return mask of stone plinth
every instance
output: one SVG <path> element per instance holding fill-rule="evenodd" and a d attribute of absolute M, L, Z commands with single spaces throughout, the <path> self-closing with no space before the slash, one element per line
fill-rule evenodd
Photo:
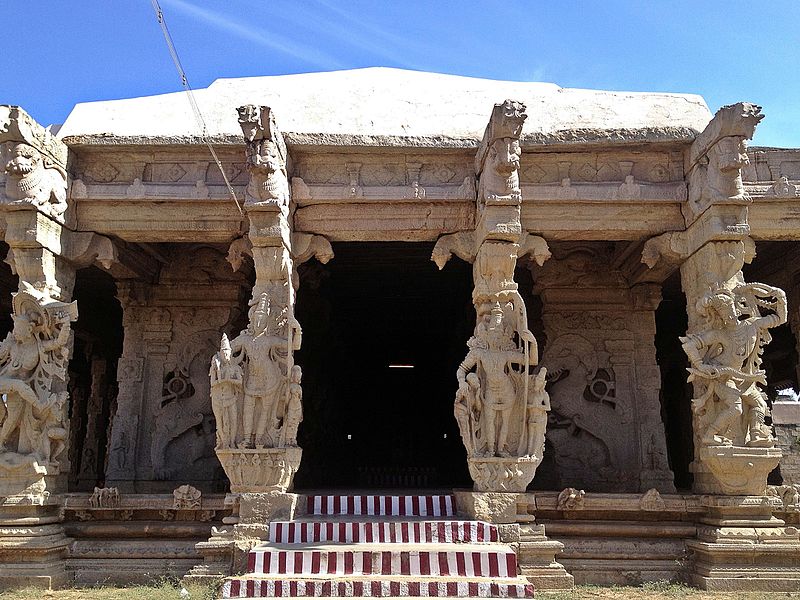
<path fill-rule="evenodd" d="M 291 485 L 293 477 L 299 467 L 302 455 L 302 449 L 296 447 L 292 448 L 232 449 L 217 449 L 217 455 L 230 481 L 232 493 L 286 491 Z"/>
<path fill-rule="evenodd" d="M 800 589 L 800 539 L 797 528 L 786 524 L 773 516 L 773 511 L 780 506 L 780 499 L 763 496 L 704 496 L 698 500 L 706 511 L 699 526 L 697 539 L 688 541 L 687 546 L 693 557 L 689 579 L 691 584 L 706 590 L 723 591 L 763 591 L 788 592 Z"/>
<path fill-rule="evenodd" d="M 732 495 L 762 495 L 766 493 L 766 482 L 768 474 L 778 465 L 781 457 L 780 448 L 758 448 L 731 446 L 710 446 L 698 449 L 698 457 L 701 464 L 708 469 L 695 470 L 695 490 L 701 493 Z"/>
<path fill-rule="evenodd" d="M 534 584 L 535 589 L 570 589 L 574 587 L 574 579 L 554 557 L 564 549 L 563 543 L 547 539 L 543 525 L 531 522 L 534 518 L 527 513 L 521 518 L 528 522 L 520 524 L 520 514 L 518 503 L 527 503 L 525 494 L 501 492 L 482 492 L 463 490 L 453 490 L 459 514 L 478 520 L 497 524 L 501 540 L 516 547 L 521 574 Z"/>
<path fill-rule="evenodd" d="M 0 589 L 15 587 L 34 586 L 49 589 L 66 585 L 69 579 L 65 569 L 65 560 L 68 545 L 71 540 L 65 536 L 62 525 L 61 498 L 57 496 L 53 497 L 21 495 L 3 498 L 0 504 Z"/>

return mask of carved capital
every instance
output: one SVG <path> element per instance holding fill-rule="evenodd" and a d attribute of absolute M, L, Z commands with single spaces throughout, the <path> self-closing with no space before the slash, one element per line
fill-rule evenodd
<path fill-rule="evenodd" d="M 266 106 L 245 105 L 238 108 L 239 121 L 247 147 L 246 151 L 247 165 L 251 177 L 246 190 L 245 206 L 248 210 L 273 207 L 278 209 L 284 215 L 288 214 L 289 198 L 289 187 L 287 173 L 288 152 L 282 135 L 279 131 L 272 110 Z"/>
<path fill-rule="evenodd" d="M 687 222 L 691 223 L 712 204 L 745 204 L 751 201 L 742 184 L 742 168 L 749 163 L 746 150 L 746 140 L 752 139 L 756 127 L 763 118 L 760 107 L 750 103 L 741 102 L 734 105 L 724 106 L 719 110 L 703 132 L 696 138 L 686 158 L 685 170 L 688 176 L 688 200 L 685 215 Z"/>
<path fill-rule="evenodd" d="M 52 136 L 49 131 L 34 121 L 25 111 L 17 106 L 0 106 L 0 170 L 5 181 L 0 192 L 3 207 L 7 210 L 34 209 L 63 223 L 68 205 L 67 200 L 67 180 L 66 167 L 68 151 L 66 145 Z"/>

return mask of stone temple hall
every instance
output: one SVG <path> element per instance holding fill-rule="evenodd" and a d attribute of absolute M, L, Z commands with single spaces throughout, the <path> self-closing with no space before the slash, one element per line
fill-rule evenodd
<path fill-rule="evenodd" d="M 800 150 L 747 147 L 764 115 L 757 104 L 735 101 L 714 113 L 695 95 L 592 91 L 381 68 L 221 80 L 194 94 L 208 129 L 201 135 L 185 93 L 78 104 L 62 125 L 43 127 L 18 106 L 0 105 L 0 485 L 0 587 L 142 582 L 164 576 L 220 583 L 220 597 L 532 597 L 536 590 L 673 580 L 706 589 L 792 591 L 800 587 Z"/>

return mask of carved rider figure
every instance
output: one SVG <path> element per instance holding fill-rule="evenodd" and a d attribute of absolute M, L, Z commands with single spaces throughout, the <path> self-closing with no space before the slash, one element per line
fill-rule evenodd
<path fill-rule="evenodd" d="M 221 342 L 221 350 L 213 357 L 210 373 L 212 409 L 216 420 L 217 438 L 217 448 L 230 448 L 234 447 L 238 430 L 238 404 L 243 392 L 243 372 L 241 366 L 232 360 L 232 348 L 227 336 L 223 334 Z"/>
<path fill-rule="evenodd" d="M 763 423 L 768 409 L 764 394 L 756 384 L 765 384 L 765 372 L 760 368 L 762 347 L 771 339 L 767 330 L 785 323 L 787 319 L 787 305 L 784 290 L 763 284 L 753 283 L 740 286 L 731 291 L 724 289 L 708 292 L 698 302 L 696 310 L 707 319 L 706 329 L 682 338 L 683 348 L 690 360 L 690 381 L 698 380 L 706 384 L 705 392 L 692 401 L 694 411 L 703 417 L 707 425 L 701 435 L 701 444 L 710 446 L 719 445 L 773 446 L 770 429 Z M 761 317 L 758 306 L 772 309 L 776 313 Z"/>

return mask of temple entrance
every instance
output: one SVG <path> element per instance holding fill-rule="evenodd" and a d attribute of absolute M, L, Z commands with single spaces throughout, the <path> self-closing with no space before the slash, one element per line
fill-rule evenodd
<path fill-rule="evenodd" d="M 388 488 L 427 489 L 471 485 L 465 455 L 452 409 L 456 384 L 455 371 L 464 356 L 475 318 L 471 300 L 472 282 L 471 265 L 454 259 L 441 273 L 430 259 L 433 244 L 423 243 L 334 243 L 335 258 L 326 266 L 313 261 L 301 267 L 296 314 L 303 327 L 303 348 L 295 357 L 303 369 L 304 417 L 298 440 L 304 451 L 303 461 L 295 479 L 296 488 Z"/>

